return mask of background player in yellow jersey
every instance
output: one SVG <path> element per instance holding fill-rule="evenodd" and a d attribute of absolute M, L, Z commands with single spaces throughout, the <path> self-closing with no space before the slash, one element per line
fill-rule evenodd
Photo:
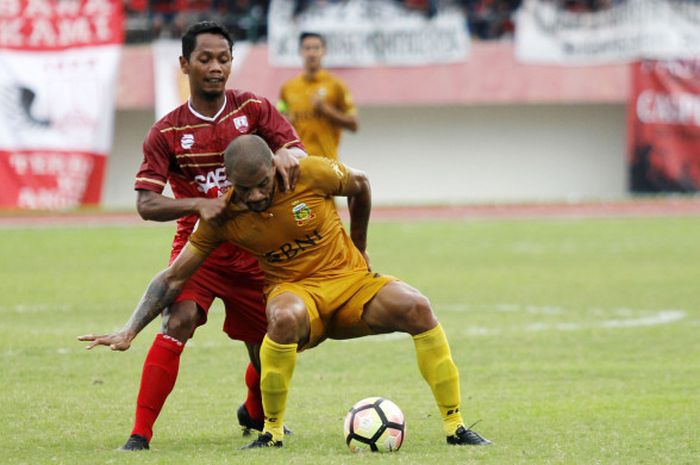
<path fill-rule="evenodd" d="M 326 338 L 343 339 L 397 331 L 408 333 L 413 337 L 419 369 L 432 391 L 440 412 L 448 445 L 486 445 L 491 443 L 465 426 L 460 411 L 460 388 L 458 371 L 453 361 L 445 334 L 432 311 L 429 301 L 417 290 L 393 277 L 372 272 L 365 251 L 371 203 L 370 185 L 365 174 L 335 161 L 320 157 L 310 157 L 300 160 L 300 174 L 295 191 L 282 191 L 273 164 L 273 155 L 265 141 L 256 135 L 243 135 L 231 142 L 224 153 L 226 172 L 234 187 L 220 200 L 226 203 L 225 221 L 217 223 L 201 221 L 178 258 L 153 279 L 130 320 L 147 321 L 156 317 L 179 293 L 182 286 L 212 251 L 225 242 L 234 242 L 257 257 L 266 279 L 265 291 L 268 326 L 261 348 L 261 388 L 266 425 L 259 437 L 244 448 L 281 447 L 287 397 L 298 351 L 316 346 Z M 127 323 L 122 331 L 94 338 L 91 346 L 108 345 L 117 350 L 126 350 L 136 335 Z M 346 232 L 334 206 L 334 196 L 347 196 L 350 214 L 350 235 Z"/>
<path fill-rule="evenodd" d="M 302 32 L 299 39 L 299 49 L 304 69 L 302 73 L 284 83 L 281 89 L 278 108 L 289 120 L 297 131 L 308 154 L 336 159 L 342 130 L 347 129 L 353 132 L 358 130 L 357 112 L 348 88 L 339 78 L 322 68 L 322 60 L 326 52 L 325 40 L 320 34 L 311 32 Z"/>

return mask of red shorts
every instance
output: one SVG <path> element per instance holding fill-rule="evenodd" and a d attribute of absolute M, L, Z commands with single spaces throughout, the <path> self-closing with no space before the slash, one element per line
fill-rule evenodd
<path fill-rule="evenodd" d="M 248 253 L 231 244 L 224 244 L 211 254 L 188 281 L 174 303 L 192 300 L 204 311 L 203 318 L 198 322 L 198 326 L 206 323 L 209 309 L 214 299 L 218 296 L 225 304 L 225 318 L 222 330 L 232 338 L 254 344 L 261 342 L 267 330 L 267 324 L 263 294 L 264 277 L 255 258 Z M 173 250 L 171 262 L 179 251 Z"/>

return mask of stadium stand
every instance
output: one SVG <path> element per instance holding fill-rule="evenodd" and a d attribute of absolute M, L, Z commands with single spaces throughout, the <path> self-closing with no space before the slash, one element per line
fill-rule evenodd
<path fill-rule="evenodd" d="M 264 41 L 267 36 L 267 16 L 270 0 L 125 0 L 125 10 L 127 14 L 126 35 L 126 43 L 144 43 L 160 37 L 179 37 L 181 33 L 189 24 L 205 18 L 214 19 L 224 24 L 233 33 L 236 40 L 253 42 Z M 424 12 L 427 17 L 433 17 L 439 9 L 448 3 L 457 4 L 465 13 L 467 18 L 466 25 L 473 39 L 484 40 L 511 39 L 514 31 L 514 15 L 523 0 L 396 0 L 407 8 Z M 609 8 L 622 0 L 551 0 L 559 3 L 568 10 L 575 12 L 591 12 Z M 333 3 L 339 0 L 294 0 L 294 15 L 300 14 L 314 3 Z"/>

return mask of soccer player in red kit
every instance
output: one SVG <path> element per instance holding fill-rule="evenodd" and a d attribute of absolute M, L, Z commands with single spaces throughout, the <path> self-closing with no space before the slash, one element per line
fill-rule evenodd
<path fill-rule="evenodd" d="M 230 185 L 225 174 L 222 154 L 230 141 L 243 134 L 258 134 L 275 150 L 276 167 L 286 189 L 293 190 L 298 174 L 298 159 L 305 154 L 296 132 L 267 99 L 245 91 L 225 89 L 232 62 L 232 38 L 224 28 L 209 20 L 191 26 L 182 38 L 181 70 L 188 76 L 191 97 L 189 101 L 165 116 L 152 127 L 143 145 L 144 158 L 135 181 L 138 213 L 146 220 L 165 221 L 177 220 L 177 230 L 173 241 L 170 262 L 176 258 L 186 243 L 198 219 L 215 222 L 225 211 L 226 204 L 222 195 Z M 163 313 L 162 333 L 157 334 L 144 363 L 133 428 L 130 438 L 122 448 L 126 450 L 148 449 L 154 423 L 177 378 L 180 355 L 196 327 L 206 322 L 208 310 L 215 296 L 224 301 L 226 314 L 223 329 L 231 338 L 243 341 L 247 346 L 251 362 L 246 371 L 248 398 L 238 411 L 239 423 L 245 428 L 262 429 L 264 419 L 260 394 L 259 346 L 266 332 L 267 324 L 262 294 L 263 276 L 253 256 L 232 244 L 224 244 L 216 250 L 188 282 L 174 302 Z M 129 332 L 138 333 L 147 322 L 129 321 Z M 161 195 L 167 182 L 171 185 L 175 199 Z M 94 335 L 81 336 L 80 340 L 93 340 Z"/>

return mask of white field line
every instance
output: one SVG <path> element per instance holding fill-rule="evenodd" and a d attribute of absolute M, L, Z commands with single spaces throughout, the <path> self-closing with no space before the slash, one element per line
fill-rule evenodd
<path fill-rule="evenodd" d="M 58 304 L 60 305 L 42 303 L 44 304 L 27 304 L 5 305 L 0 305 L 0 314 L 5 313 L 28 314 L 38 313 L 59 312 L 64 313 L 72 310 L 73 306 L 69 304 Z"/>
<path fill-rule="evenodd" d="M 545 323 L 537 323 L 525 326 L 526 331 L 545 331 L 549 330 L 566 331 L 571 331 L 595 328 L 629 328 L 653 326 L 668 324 L 682 320 L 686 317 L 686 312 L 675 310 L 658 311 L 657 313 L 636 318 L 602 320 L 591 323 L 584 324 L 576 323 L 555 323 L 551 324 Z"/>
<path fill-rule="evenodd" d="M 461 333 L 468 336 L 487 336 L 518 332 L 560 331 L 574 331 L 599 328 L 608 329 L 647 327 L 674 323 L 685 319 L 687 315 L 686 311 L 671 309 L 652 311 L 627 308 L 605 309 L 595 308 L 586 312 L 587 316 L 595 316 L 594 321 L 580 322 L 561 322 L 551 323 L 541 322 L 528 324 L 521 326 L 488 327 L 484 326 L 464 326 Z M 540 306 L 503 303 L 505 304 L 482 305 L 457 304 L 435 305 L 436 311 L 456 312 L 495 311 L 501 313 L 520 313 L 532 315 L 573 315 L 578 312 L 558 306 Z M 379 342 L 409 337 L 405 334 L 399 333 L 374 336 L 362 341 L 369 342 Z M 606 316 L 615 316 L 607 319 Z M 352 340 L 343 342 L 356 342 Z M 692 324 L 698 322 L 688 322 Z"/>
<path fill-rule="evenodd" d="M 623 320 L 608 320 L 601 322 L 601 327 L 608 328 L 621 328 L 648 326 L 652 326 L 672 323 L 684 319 L 686 315 L 685 311 L 675 310 L 669 310 L 665 311 L 661 311 L 653 315 Z"/>
<path fill-rule="evenodd" d="M 433 304 L 434 310 L 439 313 L 443 311 L 452 312 L 471 312 L 483 310 L 494 311 L 502 313 L 521 313 L 536 314 L 557 315 L 567 313 L 567 309 L 559 306 L 555 306 L 551 305 L 543 306 L 528 305 L 505 303 L 499 303 L 497 304 Z"/>
<path fill-rule="evenodd" d="M 133 309 L 133 303 L 129 302 L 122 303 L 118 302 L 110 302 L 106 303 L 85 303 L 78 306 L 74 304 L 68 303 L 57 304 L 51 303 L 38 303 L 26 304 L 0 305 L 0 314 L 6 313 L 25 314 L 50 313 L 58 312 L 62 313 L 76 311 L 77 308 L 90 307 L 94 308 L 96 313 L 101 312 L 119 310 L 123 310 L 125 315 L 128 316 L 128 312 Z"/>
<path fill-rule="evenodd" d="M 540 322 L 527 324 L 523 326 L 494 327 L 476 326 L 467 326 L 462 329 L 462 334 L 470 336 L 486 336 L 516 332 L 567 331 L 602 328 L 609 329 L 647 327 L 675 323 L 686 318 L 687 314 L 684 310 L 670 309 L 654 311 L 626 308 L 606 309 L 594 308 L 586 312 L 587 316 L 596 315 L 595 321 L 579 322 Z M 456 304 L 441 304 L 433 306 L 439 311 L 466 313 L 472 312 L 495 311 L 501 313 L 520 313 L 532 315 L 563 315 L 579 314 L 582 312 L 567 309 L 559 306 L 540 306 L 503 303 L 486 305 Z M 65 313 L 73 310 L 74 306 L 67 304 L 56 305 L 43 303 L 44 304 L 20 304 L 8 306 L 0 306 L 0 313 L 14 313 L 19 314 L 57 312 Z M 362 342 L 379 342 L 409 338 L 405 333 L 392 333 L 362 338 Z M 228 341 L 222 340 L 197 341 L 190 340 L 187 347 L 211 348 L 228 345 Z M 222 306 L 215 304 L 211 310 L 222 311 Z M 687 323 L 697 326 L 700 322 L 694 320 Z M 343 340 L 338 342 L 359 342 L 355 340 Z M 604 318 L 608 315 L 614 315 L 614 318 Z"/>
<path fill-rule="evenodd" d="M 540 322 L 528 324 L 523 326 L 495 327 L 471 326 L 463 329 L 462 334 L 473 336 L 485 336 L 510 332 L 568 331 L 572 331 L 601 328 L 606 329 L 647 327 L 674 323 L 685 319 L 687 315 L 686 311 L 675 309 L 667 309 L 649 312 L 648 310 L 626 308 L 604 309 L 596 308 L 585 312 L 589 319 L 586 323 L 568 321 L 551 323 L 547 322 Z M 541 306 L 509 304 L 481 305 L 453 304 L 438 307 L 442 310 L 453 312 L 469 312 L 489 310 L 504 313 L 519 313 L 549 315 L 560 315 L 582 313 L 557 306 Z M 595 316 L 594 321 L 589 321 L 591 316 Z M 606 316 L 614 316 L 614 318 L 606 318 Z"/>

